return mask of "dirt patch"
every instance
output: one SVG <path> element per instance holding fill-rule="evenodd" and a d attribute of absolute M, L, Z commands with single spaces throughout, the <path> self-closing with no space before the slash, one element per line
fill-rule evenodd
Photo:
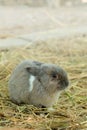
<path fill-rule="evenodd" d="M 85 26 L 86 29 L 87 27 L 87 8 L 82 6 L 83 7 L 66 8 L 51 9 L 49 8 L 29 8 L 25 6 L 21 6 L 9 7 L 5 6 L 7 7 L 0 6 L 0 15 L 1 19 L 0 20 L 0 35 L 12 35 L 16 36 L 20 35 L 29 34 L 35 32 L 41 32 L 45 30 L 45 31 L 55 29 L 60 29 L 67 28 L 71 30 L 72 30 L 73 27 L 76 28 L 79 26 L 80 27 Z"/>

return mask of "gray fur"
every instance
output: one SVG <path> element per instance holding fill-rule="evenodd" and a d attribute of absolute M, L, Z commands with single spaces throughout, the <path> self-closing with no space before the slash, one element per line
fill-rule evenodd
<path fill-rule="evenodd" d="M 53 64 L 50 64 L 42 63 L 35 61 L 27 60 L 25 61 L 24 61 L 17 66 L 11 75 L 11 77 L 9 81 L 9 91 L 10 97 L 13 102 L 17 104 L 25 103 L 27 104 L 31 104 L 37 106 L 41 106 L 50 107 L 55 103 L 56 103 L 58 98 L 61 91 L 67 87 L 69 83 L 67 75 L 65 71 L 61 68 Z M 31 91 L 29 91 L 29 79 L 31 75 L 35 76 L 35 79 L 33 83 L 33 90 Z"/>

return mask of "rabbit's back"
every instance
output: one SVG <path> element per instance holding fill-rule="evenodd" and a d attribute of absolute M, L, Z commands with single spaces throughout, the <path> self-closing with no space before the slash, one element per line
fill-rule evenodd
<path fill-rule="evenodd" d="M 18 103 L 19 104 L 23 98 L 24 101 L 26 96 L 26 100 L 27 99 L 29 87 L 29 80 L 30 76 L 29 72 L 27 72 L 25 68 L 31 64 L 31 62 L 29 61 L 25 61 L 23 62 L 17 66 L 13 72 L 12 73 L 11 77 L 9 81 L 9 91 L 10 97 L 12 101 Z"/>

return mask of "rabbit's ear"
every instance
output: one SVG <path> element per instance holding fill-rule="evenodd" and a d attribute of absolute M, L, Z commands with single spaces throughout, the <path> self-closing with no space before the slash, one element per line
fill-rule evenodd
<path fill-rule="evenodd" d="M 43 63 L 37 61 L 33 61 L 34 64 L 38 66 L 41 66 Z"/>
<path fill-rule="evenodd" d="M 40 69 L 40 68 L 36 66 L 31 66 L 33 67 L 26 67 L 27 72 L 28 72 L 33 75 L 35 76 L 39 75 Z"/>

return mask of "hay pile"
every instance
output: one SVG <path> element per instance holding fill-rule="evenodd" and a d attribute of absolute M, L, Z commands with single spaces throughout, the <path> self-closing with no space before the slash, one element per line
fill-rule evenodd
<path fill-rule="evenodd" d="M 9 127 L 14 127 L 14 126 L 23 128 L 27 128 L 32 130 L 36 129 L 37 130 L 87 130 L 87 37 L 73 37 L 75 38 L 57 40 L 53 39 L 46 42 L 41 42 L 37 43 L 33 46 L 15 49 L 8 51 L 9 50 L 3 51 L 3 49 L 0 53 L 0 127 L 11 126 Z M 12 103 L 9 98 L 8 90 L 7 85 L 8 87 L 8 80 L 12 70 L 20 61 L 25 59 L 31 59 L 49 63 L 53 63 L 61 66 L 68 72 L 70 81 L 70 86 L 67 91 L 64 91 L 61 95 L 58 101 L 58 104 L 54 106 L 55 110 L 54 112 L 48 112 L 48 110 L 44 109 L 39 109 L 33 106 L 25 105 L 23 105 L 19 106 Z"/>

